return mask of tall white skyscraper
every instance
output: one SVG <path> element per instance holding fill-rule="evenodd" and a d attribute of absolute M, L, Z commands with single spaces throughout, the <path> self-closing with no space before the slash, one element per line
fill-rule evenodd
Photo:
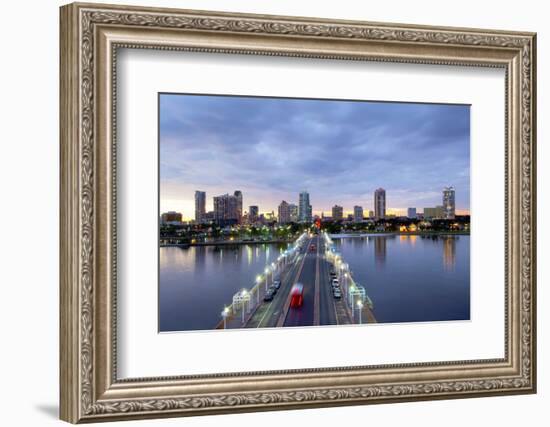
<path fill-rule="evenodd" d="M 443 188 L 443 201 L 444 219 L 455 219 L 455 190 L 453 186 Z"/>
<path fill-rule="evenodd" d="M 195 221 L 198 223 L 202 222 L 204 218 L 205 213 L 206 196 L 206 192 L 202 191 L 195 191 Z"/>
<path fill-rule="evenodd" d="M 304 191 L 299 194 L 299 222 L 312 222 L 312 207 L 310 203 L 309 194 L 307 191 Z"/>
<path fill-rule="evenodd" d="M 285 224 L 291 222 L 289 204 L 285 201 L 284 200 L 279 204 L 278 209 L 278 222 L 281 224 Z"/>
<path fill-rule="evenodd" d="M 376 191 L 375 189 L 374 198 L 375 218 L 379 219 L 381 218 L 385 218 L 386 214 L 386 191 L 382 188 L 378 188 Z"/>

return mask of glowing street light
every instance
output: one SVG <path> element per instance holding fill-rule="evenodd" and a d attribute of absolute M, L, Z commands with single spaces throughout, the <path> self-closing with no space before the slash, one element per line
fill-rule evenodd
<path fill-rule="evenodd" d="M 363 303 L 360 299 L 359 301 L 358 299 L 357 304 L 356 303 L 359 313 L 359 324 L 362 324 L 362 313 Z"/>
<path fill-rule="evenodd" d="M 245 304 L 250 301 L 250 296 L 247 290 L 245 289 L 244 288 L 241 292 L 242 304 L 242 322 L 244 325 L 245 317 Z"/>
<path fill-rule="evenodd" d="M 343 285 L 346 293 L 348 292 L 349 282 L 349 274 L 346 272 L 344 275 Z"/>
<path fill-rule="evenodd" d="M 355 308 L 356 304 L 360 301 L 363 305 L 363 301 L 366 297 L 366 292 L 364 287 L 359 285 L 355 286 L 353 282 L 349 288 L 348 294 L 350 299 L 350 306 L 349 304 L 352 314 L 352 321 L 354 317 Z M 357 300 L 354 298 L 357 297 Z"/>
<path fill-rule="evenodd" d="M 226 320 L 229 314 L 230 310 L 226 305 L 221 313 L 221 315 L 223 319 L 223 329 L 226 329 Z"/>
<path fill-rule="evenodd" d="M 266 267 L 264 271 L 265 275 L 265 290 L 267 293 L 268 287 L 268 278 L 270 271 L 269 267 Z"/>
<path fill-rule="evenodd" d="M 242 310 L 242 322 L 244 325 L 245 319 L 245 304 L 249 303 L 248 304 L 248 311 L 250 311 L 250 300 L 251 296 L 249 291 L 246 289 L 242 289 L 242 290 L 233 295 L 233 307 L 238 307 L 240 303 Z"/>
<path fill-rule="evenodd" d="M 262 280 L 262 276 L 260 275 L 259 274 L 256 278 L 256 285 L 257 283 L 256 290 L 257 304 L 259 304 L 259 287 Z"/>

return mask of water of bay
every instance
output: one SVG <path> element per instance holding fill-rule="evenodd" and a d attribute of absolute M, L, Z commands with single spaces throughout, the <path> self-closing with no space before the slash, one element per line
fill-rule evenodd
<path fill-rule="evenodd" d="M 372 236 L 334 239 L 337 250 L 341 252 L 343 260 L 349 264 L 354 278 L 359 284 L 364 286 L 374 305 L 374 313 L 378 322 L 405 322 L 459 320 L 468 320 L 470 316 L 470 237 L 466 235 L 439 235 L 431 236 L 397 235 L 370 235 Z"/>
<path fill-rule="evenodd" d="M 470 239 L 468 235 L 436 236 L 372 235 L 363 237 L 334 238 L 336 248 L 349 265 L 355 280 L 366 288 L 368 294 L 374 304 L 374 313 L 378 322 L 402 322 L 464 320 L 470 319 Z M 243 288 L 250 288 L 256 276 L 281 253 L 286 249 L 286 245 L 266 244 L 262 245 L 246 245 L 217 248 L 212 246 L 183 249 L 175 247 L 160 247 L 160 272 L 159 307 L 160 331 L 208 330 L 213 328 L 221 321 L 220 313 L 225 305 L 231 303 L 233 294 Z"/>
<path fill-rule="evenodd" d="M 220 314 L 225 305 L 231 304 L 232 296 L 242 288 L 251 288 L 257 275 L 262 273 L 267 265 L 274 261 L 286 248 L 287 244 L 264 244 L 260 245 L 241 245 L 217 247 L 211 246 L 200 246 L 184 249 L 176 247 L 160 247 L 160 260 L 159 319 L 161 332 L 173 331 L 214 329 L 221 319 Z"/>

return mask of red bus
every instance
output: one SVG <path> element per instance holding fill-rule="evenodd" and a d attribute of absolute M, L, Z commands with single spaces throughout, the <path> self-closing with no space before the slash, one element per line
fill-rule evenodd
<path fill-rule="evenodd" d="M 291 290 L 291 299 L 290 306 L 293 307 L 298 308 L 296 307 L 301 307 L 303 303 L 303 285 L 299 283 L 295 283 L 297 284 L 294 284 Z"/>

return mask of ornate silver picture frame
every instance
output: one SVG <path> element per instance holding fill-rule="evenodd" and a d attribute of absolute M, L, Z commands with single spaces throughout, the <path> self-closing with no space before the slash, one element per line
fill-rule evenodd
<path fill-rule="evenodd" d="M 61 7 L 60 120 L 61 149 L 60 262 L 60 418 L 71 423 L 287 409 L 529 393 L 536 392 L 536 161 L 536 35 L 531 33 L 346 21 L 76 3 Z M 505 181 L 505 258 L 504 358 L 494 359 L 316 368 L 165 377 L 120 379 L 117 374 L 117 304 L 116 115 L 117 51 L 124 48 L 308 58 L 502 68 L 506 76 L 502 96 L 505 102 Z"/>

